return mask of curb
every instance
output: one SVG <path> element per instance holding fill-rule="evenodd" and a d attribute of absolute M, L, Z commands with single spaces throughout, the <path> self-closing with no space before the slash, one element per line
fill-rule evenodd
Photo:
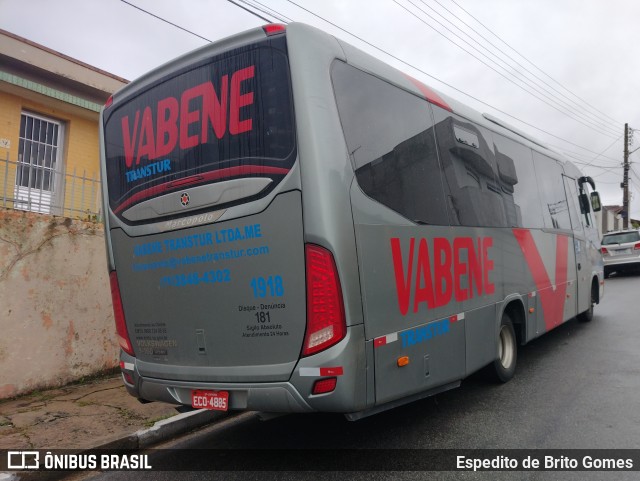
<path fill-rule="evenodd" d="M 140 430 L 133 434 L 119 438 L 89 449 L 125 449 L 129 450 L 144 449 L 148 448 L 166 441 L 176 436 L 186 433 L 211 422 L 228 416 L 228 413 L 221 412 L 202 409 L 178 414 L 169 418 L 156 422 L 152 427 Z"/>
<path fill-rule="evenodd" d="M 234 416 L 230 413 L 203 409 L 179 414 L 155 423 L 152 427 L 140 430 L 132 434 L 114 439 L 100 445 L 77 451 L 77 454 L 89 453 L 94 450 L 141 450 L 150 448 L 180 435 L 188 433 L 209 423 Z M 74 473 L 69 471 L 23 471 L 19 472 L 0 472 L 0 481 L 19 481 L 35 480 L 50 481 L 63 479 Z"/>

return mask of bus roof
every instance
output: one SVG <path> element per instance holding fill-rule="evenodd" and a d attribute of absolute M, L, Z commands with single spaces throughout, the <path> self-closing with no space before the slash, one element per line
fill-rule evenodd
<path fill-rule="evenodd" d="M 299 22 L 293 22 L 286 25 L 284 30 L 288 38 L 295 42 L 295 37 L 320 34 L 335 40 L 342 49 L 342 52 L 336 52 L 336 56 L 346 58 L 347 62 L 357 67 L 427 100 L 431 103 L 447 109 L 476 124 L 524 144 L 530 148 L 564 163 L 572 164 L 564 155 L 540 141 L 516 128 L 501 119 L 490 114 L 480 112 L 450 96 L 439 91 L 381 60 L 342 40 L 315 27 Z M 114 94 L 114 101 L 119 101 L 142 90 L 160 80 L 168 74 L 222 52 L 264 39 L 267 35 L 263 27 L 256 27 L 203 46 L 161 65 L 133 81 Z"/>

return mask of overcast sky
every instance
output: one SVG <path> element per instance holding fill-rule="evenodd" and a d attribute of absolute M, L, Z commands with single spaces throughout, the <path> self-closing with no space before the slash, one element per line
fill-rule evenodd
<path fill-rule="evenodd" d="M 640 45 L 637 41 L 640 18 L 640 0 L 258 0 L 245 0 L 261 8 L 265 4 L 288 21 L 302 21 L 328 31 L 390 63 L 435 88 L 483 112 L 489 112 L 570 156 L 586 174 L 593 176 L 605 204 L 622 204 L 622 171 L 624 123 L 640 130 Z M 0 27 L 28 39 L 130 80 L 158 65 L 208 42 L 118 0 L 0 0 Z M 211 41 L 266 23 L 226 0 L 126 0 L 131 3 Z M 640 219 L 640 150 L 631 155 L 632 218 Z M 319 16 L 417 68 L 419 72 L 324 21 Z M 631 151 L 640 147 L 640 131 L 636 132 Z M 278 21 L 273 14 L 266 17 Z"/>

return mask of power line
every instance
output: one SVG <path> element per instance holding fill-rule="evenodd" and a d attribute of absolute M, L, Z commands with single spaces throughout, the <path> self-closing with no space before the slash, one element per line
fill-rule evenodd
<path fill-rule="evenodd" d="M 601 152 L 588 164 L 586 165 L 591 165 L 591 163 L 592 163 L 605 152 L 614 145 L 616 145 L 614 144 L 620 140 L 620 139 L 624 134 L 620 135 L 617 139 L 615 139 L 613 143 L 612 143 Z"/>
<path fill-rule="evenodd" d="M 598 180 L 596 183 L 597 185 L 601 184 L 610 185 L 619 185 L 620 183 L 620 181 L 609 182 L 607 181 Z M 593 178 L 597 178 L 598 176 L 603 174 L 598 174 L 591 177 Z"/>
<path fill-rule="evenodd" d="M 286 24 L 290 23 L 292 20 L 288 17 L 282 14 L 276 10 L 256 0 L 252 0 L 252 3 L 247 0 L 237 0 L 259 11 L 275 18 L 279 21 Z M 256 6 L 255 4 L 259 5 L 260 7 Z"/>
<path fill-rule="evenodd" d="M 622 161 L 621 160 L 606 156 L 593 150 L 587 148 L 582 146 L 576 146 L 586 152 L 593 154 L 600 155 L 604 159 L 606 159 L 618 164 Z M 553 147 L 563 152 L 568 152 L 584 157 L 588 157 L 588 160 L 592 160 L 592 156 L 588 156 L 587 154 L 581 153 L 576 152 L 568 150 L 564 147 L 556 145 L 551 143 L 547 143 L 548 146 Z"/>
<path fill-rule="evenodd" d="M 622 166 L 614 167 L 610 167 L 597 165 L 589 164 L 585 162 L 581 161 L 576 157 L 569 153 L 564 152 L 564 155 L 573 159 L 575 159 L 571 161 L 576 164 L 582 165 L 586 167 L 595 168 L 600 169 L 606 171 L 602 173 L 606 173 L 615 172 L 615 170 L 620 168 Z"/>
<path fill-rule="evenodd" d="M 602 121 L 600 117 L 586 111 L 586 114 L 580 111 L 580 106 L 576 104 L 578 109 L 552 92 L 543 85 L 541 85 L 491 50 L 471 35 L 462 29 L 453 22 L 425 2 L 425 0 L 418 0 L 425 6 L 492 56 L 495 60 L 483 53 L 477 48 L 417 5 L 411 0 L 406 0 L 410 3 L 424 14 L 461 40 L 478 52 L 494 64 L 498 66 L 518 81 L 531 88 L 551 101 L 556 102 L 573 115 L 579 116 L 579 117 L 598 129 L 611 134 L 617 135 L 620 129 L 615 128 L 609 124 Z M 469 27 L 490 45 L 529 73 L 532 73 L 519 63 L 513 59 L 476 31 L 471 27 Z M 562 96 L 575 104 L 576 103 L 561 93 Z M 532 95 L 540 100 L 537 96 L 533 95 L 528 89 L 524 89 Z M 448 37 L 440 32 L 438 32 L 450 41 Z M 457 19 L 462 21 L 466 25 L 461 19 L 453 14 Z M 436 30 L 432 25 L 428 24 L 432 29 Z"/>
<path fill-rule="evenodd" d="M 438 0 L 433 0 L 443 9 L 489 44 L 503 55 L 548 87 L 586 113 L 599 120 L 600 116 L 594 114 L 574 100 L 573 100 L 530 70 L 528 68 L 492 42 L 469 24 L 449 9 Z M 511 47 L 495 33 L 457 4 L 453 2 L 466 13 L 479 23 L 495 37 L 514 51 L 521 57 L 528 61 L 532 65 L 523 55 L 516 51 Z M 434 9 L 421 0 L 422 3 L 435 12 L 443 18 L 446 18 Z M 589 103 L 582 102 L 593 110 Z M 622 123 L 618 122 L 617 123 L 622 129 Z M 575 97 L 579 99 L 576 95 L 569 91 Z M 549 77 L 546 73 L 541 72 Z M 451 20 L 447 20 L 452 24 Z M 467 34 L 470 38 L 472 37 Z"/>
<path fill-rule="evenodd" d="M 543 70 L 528 59 L 496 34 L 488 27 L 466 10 L 454 0 L 449 0 L 468 15 L 506 46 L 551 80 L 561 87 L 566 91 L 597 112 L 603 115 L 613 121 L 619 124 L 623 123 L 611 117 L 590 104 L 567 88 L 548 74 Z"/>
<path fill-rule="evenodd" d="M 593 169 L 597 169 L 602 170 L 593 176 L 601 176 L 609 174 L 620 175 L 620 171 L 621 167 L 604 167 L 593 165 L 588 166 L 572 157 L 568 154 L 564 154 L 571 159 L 572 163 L 579 165 L 582 168 L 580 169 L 585 171 Z"/>
<path fill-rule="evenodd" d="M 285 0 L 292 4 L 319 19 L 345 33 L 357 39 L 367 45 L 407 66 L 465 96 L 502 114 L 538 131 L 574 146 L 590 152 L 597 153 L 587 149 L 580 145 L 551 133 L 502 110 L 442 80 L 387 51 L 373 44 L 353 33 L 298 4 L 292 0 Z"/>
<path fill-rule="evenodd" d="M 543 103 L 575 121 L 609 138 L 613 138 L 610 132 L 605 131 L 600 127 L 587 119 L 587 123 L 575 117 L 570 113 L 566 112 L 557 106 L 540 97 L 494 68 L 486 62 L 444 34 L 413 12 L 403 5 L 397 0 L 392 0 L 407 12 L 432 29 L 437 33 L 480 62 L 493 71 L 532 96 Z M 494 63 L 487 55 L 481 52 L 475 47 L 445 26 L 442 26 L 447 30 L 453 34 L 490 61 Z M 412 5 L 426 15 L 433 19 L 441 25 L 443 25 L 415 4 L 410 0 L 406 0 Z M 516 77 L 501 66 L 498 66 L 521 82 L 526 83 Z M 536 88 L 537 92 L 549 98 L 550 97 Z"/>
<path fill-rule="evenodd" d="M 587 148 L 551 133 L 502 110 L 444 81 L 385 50 L 379 47 L 338 25 L 313 12 L 291 0 L 286 0 L 287 2 L 312 15 L 326 23 L 355 38 L 363 43 L 409 67 L 463 95 L 502 114 L 538 131 L 571 145 L 589 152 L 595 153 Z M 121 1 L 143 12 L 175 27 L 209 42 L 213 42 L 185 28 L 168 21 L 161 17 L 130 3 L 125 0 Z M 272 10 L 280 15 L 276 10 Z"/>
<path fill-rule="evenodd" d="M 239 4 L 232 0 L 226 0 L 230 3 L 240 8 L 257 17 L 268 23 L 273 23 L 272 21 L 243 6 Z"/>
<path fill-rule="evenodd" d="M 159 20 L 175 27 L 181 30 L 197 37 L 210 43 L 213 41 L 204 37 L 192 31 L 178 25 L 167 20 L 144 9 L 125 0 L 120 0 L 124 3 L 145 13 Z"/>
<path fill-rule="evenodd" d="M 611 172 L 602 172 L 595 174 L 591 175 L 591 177 L 595 179 L 602 176 L 610 174 L 616 175 L 620 175 L 619 173 Z M 598 179 L 598 183 L 609 184 L 616 185 L 620 185 L 620 181 L 618 180 L 617 180 L 613 182 L 606 182 Z M 585 171 L 586 173 L 586 168 Z"/>
<path fill-rule="evenodd" d="M 573 156 L 584 162 L 593 160 L 593 156 L 589 155 L 569 150 L 557 145 L 548 143 L 547 146 L 553 147 L 563 152 L 564 154 Z M 601 166 L 606 167 L 612 167 L 617 165 L 621 165 L 621 160 L 601 155 L 601 158 L 609 160 L 613 163 L 605 164 L 601 164 Z M 597 151 L 587 151 L 593 154 L 597 154 Z"/>

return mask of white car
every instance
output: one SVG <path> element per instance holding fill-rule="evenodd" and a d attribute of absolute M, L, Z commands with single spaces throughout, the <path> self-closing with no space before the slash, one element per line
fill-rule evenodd
<path fill-rule="evenodd" d="M 604 275 L 606 279 L 613 272 L 621 272 L 640 268 L 640 232 L 636 230 L 619 231 L 611 232 L 604 235 L 601 244 L 601 250 L 604 262 Z"/>

